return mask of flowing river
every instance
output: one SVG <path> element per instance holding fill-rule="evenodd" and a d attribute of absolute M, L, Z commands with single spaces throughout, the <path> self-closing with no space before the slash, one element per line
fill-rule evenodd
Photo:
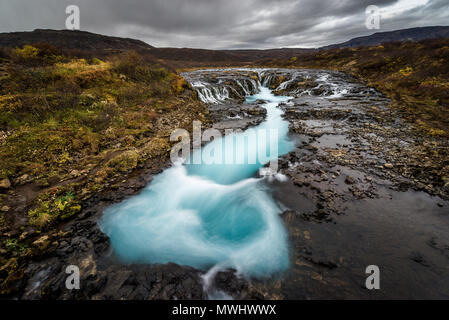
<path fill-rule="evenodd" d="M 182 152 L 185 159 L 156 175 L 152 164 L 121 183 L 118 190 L 101 192 L 89 202 L 86 211 L 61 230 L 65 233 L 54 252 L 31 262 L 25 271 L 26 282 L 22 299 L 58 298 L 63 299 L 300 299 L 449 299 L 449 223 L 447 189 L 439 180 L 444 174 L 444 158 L 430 158 L 434 148 L 447 148 L 447 143 L 423 135 L 390 105 L 391 101 L 376 90 L 341 72 L 321 70 L 276 68 L 272 69 L 211 69 L 182 73 L 207 107 L 213 130 L 201 130 L 201 150 L 193 142 L 190 156 Z M 67 276 L 64 265 L 79 264 L 82 284 L 80 290 L 60 290 Z M 367 267 L 375 265 L 380 269 L 380 290 L 367 290 L 366 280 L 370 278 Z M 126 195 L 133 194 L 149 178 L 154 179 L 139 193 L 117 204 Z M 194 129 L 191 137 L 197 137 L 199 132 Z M 164 162 L 157 160 L 157 169 Z"/>
<path fill-rule="evenodd" d="M 199 165 L 191 162 L 178 163 L 153 178 L 152 182 L 139 194 L 106 209 L 99 224 L 103 232 L 109 236 L 114 255 L 123 264 L 164 264 L 169 262 L 195 267 L 203 272 L 201 283 L 203 292 L 211 299 L 260 297 L 301 299 L 356 298 L 448 298 L 448 270 L 447 201 L 437 196 L 426 193 L 418 185 L 426 186 L 433 181 L 421 175 L 410 178 L 420 160 L 422 138 L 389 107 L 389 99 L 347 75 L 335 71 L 296 69 L 211 69 L 183 73 L 184 77 L 196 90 L 200 99 L 207 104 L 213 127 L 226 136 L 214 138 L 192 154 L 189 160 L 203 159 Z M 365 290 L 366 268 L 370 265 L 378 265 L 381 271 L 381 290 Z M 227 159 L 221 163 L 206 164 L 205 159 Z M 278 160 L 279 171 L 272 170 L 271 160 Z M 240 285 L 240 280 L 249 278 L 252 286 Z M 227 269 L 237 269 L 237 278 L 232 271 L 218 272 Z M 244 129 L 240 132 L 225 132 L 229 129 Z M 440 190 L 436 186 L 428 192 Z"/>
<path fill-rule="evenodd" d="M 219 99 L 228 99 L 231 89 L 243 96 L 246 104 L 257 103 L 267 110 L 266 120 L 254 128 L 248 129 L 244 132 L 230 134 L 210 142 L 197 152 L 221 152 L 222 157 L 229 159 L 223 163 L 207 164 L 176 164 L 157 176 L 140 194 L 107 209 L 100 223 L 101 228 L 109 237 L 115 253 L 125 263 L 163 263 L 172 262 L 182 265 L 188 265 L 203 270 L 233 268 L 245 275 L 256 277 L 266 277 L 289 268 L 289 252 L 286 232 L 279 216 L 281 208 L 273 199 L 265 178 L 257 175 L 258 171 L 271 160 L 275 160 L 293 149 L 295 143 L 288 138 L 288 122 L 282 119 L 282 110 L 277 107 L 279 103 L 289 101 L 289 96 L 275 96 L 262 80 L 262 71 L 250 71 L 256 73 L 258 78 L 235 82 L 240 91 L 227 86 L 221 93 L 217 90 L 214 95 L 204 84 L 189 80 L 198 91 L 200 98 L 207 103 L 220 103 Z M 247 137 L 250 131 L 257 134 L 256 144 Z M 245 159 L 242 164 L 236 159 Z M 275 134 L 273 139 L 270 132 Z"/>

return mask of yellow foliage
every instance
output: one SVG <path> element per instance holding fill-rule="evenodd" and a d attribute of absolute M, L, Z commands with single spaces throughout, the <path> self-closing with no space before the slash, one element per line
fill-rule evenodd
<path fill-rule="evenodd" d="M 133 169 L 137 167 L 139 156 L 138 152 L 135 150 L 129 150 L 124 152 L 118 156 L 110 160 L 107 164 L 107 166 L 114 168 L 121 172 L 126 172 Z"/>
<path fill-rule="evenodd" d="M 412 67 L 406 66 L 408 67 L 399 70 L 400 73 L 404 76 L 408 76 L 412 74 L 414 70 L 413 69 Z"/>
<path fill-rule="evenodd" d="M 186 80 L 182 77 L 177 76 L 175 81 L 174 86 L 173 84 L 174 89 L 177 94 L 181 93 L 184 89 L 188 88 L 188 84 Z"/>
<path fill-rule="evenodd" d="M 445 81 L 445 80 L 433 77 L 434 78 L 427 79 L 423 81 L 422 81 L 420 85 L 426 87 L 433 87 L 440 88 L 443 90 L 449 90 L 449 82 Z"/>
<path fill-rule="evenodd" d="M 111 64 L 109 62 L 105 62 L 98 60 L 96 64 L 88 64 L 85 59 L 74 59 L 69 62 L 63 63 L 57 63 L 55 73 L 60 76 L 77 75 L 87 74 L 87 73 L 110 70 Z"/>
<path fill-rule="evenodd" d="M 74 194 L 68 192 L 64 195 L 57 196 L 55 189 L 54 191 L 49 194 L 45 194 L 39 198 L 37 207 L 29 211 L 28 214 L 30 224 L 42 229 L 58 219 L 66 219 L 72 216 L 81 210 L 81 206 L 75 199 Z"/>
<path fill-rule="evenodd" d="M 13 50 L 12 55 L 17 58 L 20 59 L 26 60 L 35 58 L 38 55 L 39 51 L 38 49 L 30 45 L 25 45 L 22 49 L 18 48 L 17 48 Z"/>
<path fill-rule="evenodd" d="M 16 109 L 20 109 L 21 105 L 22 105 L 21 101 L 17 95 L 5 94 L 7 95 L 4 95 L 0 96 L 0 111 L 3 112 L 12 112 L 16 110 Z"/>
<path fill-rule="evenodd" d="M 445 136 L 446 134 L 446 132 L 444 130 L 432 127 L 431 127 L 423 121 L 418 119 L 417 121 L 416 119 L 416 123 L 421 130 L 425 132 L 431 136 Z"/>

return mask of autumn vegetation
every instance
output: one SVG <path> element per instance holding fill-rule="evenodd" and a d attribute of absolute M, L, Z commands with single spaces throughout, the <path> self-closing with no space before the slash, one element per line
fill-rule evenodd
<path fill-rule="evenodd" d="M 35 253 L 30 248 L 36 237 L 81 212 L 86 201 L 102 190 L 116 188 L 131 173 L 152 162 L 162 163 L 167 160 L 171 146 L 169 136 L 172 130 L 179 127 L 189 129 L 193 120 L 206 120 L 207 111 L 187 82 L 170 67 L 151 57 L 131 51 L 99 58 L 94 55 L 81 57 L 75 53 L 67 54 L 48 44 L 33 44 L 0 52 L 0 251 L 0 283 L 5 282 L 11 277 L 15 266 Z"/>

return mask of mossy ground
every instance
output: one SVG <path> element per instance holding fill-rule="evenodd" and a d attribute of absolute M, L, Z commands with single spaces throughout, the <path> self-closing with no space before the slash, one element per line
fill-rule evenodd
<path fill-rule="evenodd" d="M 170 133 L 177 128 L 191 129 L 193 119 L 207 122 L 205 106 L 198 101 L 195 93 L 182 77 L 151 59 L 133 52 L 127 52 L 101 60 L 97 58 L 84 59 L 61 55 L 52 46 L 39 45 L 19 48 L 3 54 L 0 63 L 6 72 L 0 79 L 0 179 L 8 179 L 11 183 L 10 189 L 0 189 L 0 207 L 7 205 L 8 211 L 0 213 L 0 280 L 3 295 L 11 291 L 10 280 L 17 280 L 17 272 L 29 256 L 34 255 L 32 248 L 37 238 L 56 229 L 58 224 L 75 216 L 83 209 L 84 202 L 97 192 L 111 187 L 137 168 L 149 161 L 159 161 L 167 159 L 171 146 L 169 139 Z M 24 204 L 24 210 L 17 210 L 15 201 L 28 187 L 40 190 Z"/>

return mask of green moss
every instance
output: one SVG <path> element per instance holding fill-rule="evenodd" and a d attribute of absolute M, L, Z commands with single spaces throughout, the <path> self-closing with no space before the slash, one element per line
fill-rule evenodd
<path fill-rule="evenodd" d="M 23 273 L 24 273 L 22 268 L 20 268 L 19 262 L 17 258 L 11 258 L 4 263 L 0 268 L 0 295 L 7 295 L 13 293 L 18 289 L 13 284 L 23 278 Z"/>
<path fill-rule="evenodd" d="M 12 54 L 16 59 L 21 60 L 35 59 L 37 56 L 39 52 L 40 51 L 36 48 L 30 45 L 26 45 L 22 48 L 17 48 L 12 51 Z"/>
<path fill-rule="evenodd" d="M 121 172 L 126 172 L 133 169 L 137 167 L 139 156 L 138 152 L 135 150 L 129 150 L 124 152 L 118 156 L 110 160 L 106 165 L 117 170 Z"/>
<path fill-rule="evenodd" d="M 7 239 L 5 242 L 5 246 L 8 251 L 14 251 L 18 248 L 17 239 Z"/>
<path fill-rule="evenodd" d="M 42 229 L 57 221 L 66 219 L 81 211 L 81 206 L 72 192 L 65 192 L 56 188 L 45 193 L 39 198 L 37 207 L 29 211 L 28 214 L 30 224 Z"/>
<path fill-rule="evenodd" d="M 408 66 L 404 68 L 399 70 L 399 73 L 401 73 L 401 75 L 406 76 L 408 76 L 412 74 L 413 72 L 413 68 Z"/>
<path fill-rule="evenodd" d="M 0 79 L 0 131 L 9 133 L 0 146 L 0 176 L 9 178 L 16 187 L 26 182 L 42 188 L 42 192 L 31 205 L 31 209 L 27 212 L 30 225 L 46 230 L 57 223 L 71 217 L 82 209 L 82 201 L 122 179 L 140 164 L 154 157 L 166 157 L 170 146 L 167 133 L 180 123 L 171 119 L 182 119 L 190 128 L 192 119 L 198 115 L 197 109 L 204 113 L 204 105 L 199 102 L 194 92 L 185 80 L 148 56 L 142 56 L 132 52 L 101 60 L 97 58 L 83 59 L 64 57 L 58 50 L 47 45 L 34 46 L 37 50 L 18 51 L 16 58 L 8 57 L 8 77 Z M 50 188 L 63 180 L 67 182 L 64 187 Z"/>
<path fill-rule="evenodd" d="M 4 247 L 10 252 L 22 253 L 23 252 L 28 248 L 28 245 L 25 243 L 21 243 L 15 238 L 9 238 L 11 239 L 6 239 L 4 243 Z"/>

